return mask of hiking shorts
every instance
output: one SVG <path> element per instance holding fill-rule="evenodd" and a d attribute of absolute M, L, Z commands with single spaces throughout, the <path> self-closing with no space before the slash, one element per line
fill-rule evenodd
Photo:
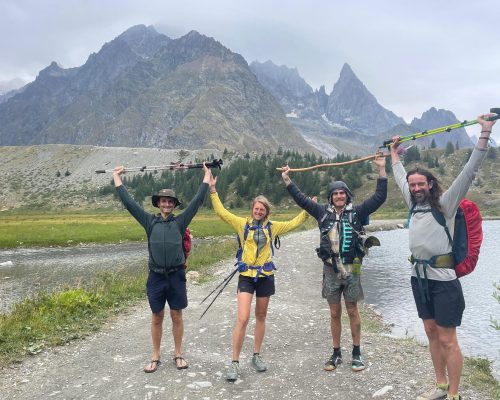
<path fill-rule="evenodd" d="M 151 310 L 154 313 L 159 313 L 164 309 L 167 301 L 171 310 L 181 310 L 187 307 L 188 303 L 187 299 L 186 280 L 185 268 L 179 268 L 178 270 L 167 275 L 154 272 L 150 270 L 146 286 L 147 290 L 147 295 Z"/>
<path fill-rule="evenodd" d="M 323 298 L 327 299 L 328 304 L 340 304 L 342 295 L 344 296 L 344 300 L 348 302 L 357 302 L 364 299 L 364 295 L 361 283 L 361 275 L 352 273 L 345 279 L 341 279 L 331 266 L 323 265 L 323 277 L 322 294 Z"/>
<path fill-rule="evenodd" d="M 256 293 L 256 297 L 269 297 L 275 294 L 275 282 L 273 274 L 268 277 L 259 277 L 255 283 L 254 278 L 240 275 L 239 276 L 237 292 L 244 292 L 253 294 Z"/>
<path fill-rule="evenodd" d="M 419 318 L 424 319 L 434 319 L 437 325 L 447 328 L 460 326 L 464 309 L 465 309 L 465 302 L 461 285 L 459 279 L 455 279 L 451 281 L 440 281 L 427 279 L 430 301 L 423 302 L 418 283 L 417 277 L 411 277 L 411 282 L 413 294 L 418 313 Z"/>

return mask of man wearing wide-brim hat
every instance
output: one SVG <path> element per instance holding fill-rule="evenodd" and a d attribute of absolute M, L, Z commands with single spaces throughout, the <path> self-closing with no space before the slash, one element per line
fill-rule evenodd
<path fill-rule="evenodd" d="M 210 176 L 210 170 L 204 165 L 204 178 L 196 194 L 184 211 L 178 215 L 173 214 L 174 209 L 181 204 L 173 189 L 162 189 L 152 196 L 152 205 L 160 210 L 160 214 L 154 215 L 146 212 L 130 195 L 122 184 L 121 175 L 124 171 L 122 166 L 114 168 L 113 175 L 114 182 L 119 198 L 130 213 L 144 228 L 148 238 L 149 264 L 149 274 L 147 284 L 147 295 L 152 313 L 151 332 L 153 349 L 150 363 L 143 370 L 147 373 L 155 372 L 160 364 L 160 350 L 165 304 L 169 305 L 175 349 L 174 362 L 178 370 L 188 368 L 187 363 L 182 356 L 181 349 L 183 334 L 183 325 L 182 310 L 187 307 L 186 277 L 184 268 L 185 258 L 182 243 L 184 232 L 204 200 L 208 187 Z"/>

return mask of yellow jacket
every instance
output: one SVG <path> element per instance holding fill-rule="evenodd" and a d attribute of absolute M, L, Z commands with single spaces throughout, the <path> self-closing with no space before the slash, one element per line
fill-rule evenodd
<path fill-rule="evenodd" d="M 267 229 L 260 230 L 264 233 L 266 240 L 266 244 L 257 255 L 257 245 L 254 236 L 258 231 L 249 230 L 245 243 L 243 243 L 244 239 L 244 232 L 246 224 L 253 226 L 253 220 L 250 216 L 246 218 L 237 216 L 225 209 L 217 193 L 209 193 L 214 211 L 221 219 L 232 227 L 238 235 L 243 247 L 242 261 L 250 266 L 262 266 L 266 263 L 271 261 L 272 254 L 271 249 L 271 243 Z M 302 211 L 295 217 L 291 220 L 283 222 L 275 221 L 270 221 L 267 218 L 261 223 L 264 228 L 269 221 L 271 223 L 271 232 L 273 238 L 294 229 L 304 222 L 310 216 L 306 211 Z M 250 269 L 240 274 L 244 276 L 255 277 L 258 272 L 254 269 Z M 274 271 L 262 271 L 261 274 L 268 275 L 272 275 Z"/>

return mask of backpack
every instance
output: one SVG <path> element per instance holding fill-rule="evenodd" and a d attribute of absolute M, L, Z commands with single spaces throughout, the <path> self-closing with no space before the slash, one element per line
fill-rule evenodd
<path fill-rule="evenodd" d="M 472 272 L 476 266 L 483 238 L 482 227 L 482 219 L 479 208 L 475 203 L 467 199 L 463 199 L 460 203 L 455 218 L 455 223 L 453 241 L 444 218 L 443 214 L 437 210 L 433 208 L 432 213 L 437 222 L 444 227 L 445 231 L 452 246 L 452 251 L 455 262 L 455 271 L 458 278 L 466 275 Z"/>
<path fill-rule="evenodd" d="M 192 236 L 190 231 L 189 228 L 186 228 L 186 229 L 183 236 L 182 245 L 186 261 L 188 257 L 192 247 Z"/>

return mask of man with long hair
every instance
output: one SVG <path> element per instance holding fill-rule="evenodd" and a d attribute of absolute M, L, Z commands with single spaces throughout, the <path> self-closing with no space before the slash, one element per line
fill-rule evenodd
<path fill-rule="evenodd" d="M 419 168 L 406 172 L 398 156 L 399 137 L 394 137 L 391 147 L 392 165 L 395 179 L 410 210 L 409 229 L 409 245 L 412 255 L 413 265 L 411 283 L 418 314 L 423 321 L 436 377 L 436 384 L 428 391 L 418 396 L 417 400 L 441 399 L 460 400 L 459 386 L 463 360 L 456 333 L 456 327 L 461 325 L 462 315 L 465 308 L 465 302 L 461 286 L 454 269 L 454 261 L 452 255 L 452 246 L 444 228 L 433 216 L 432 207 L 443 214 L 449 232 L 454 232 L 455 215 L 461 201 L 465 196 L 474 179 L 475 175 L 486 155 L 492 127 L 496 121 L 489 121 L 485 119 L 496 114 L 487 114 L 478 117 L 477 121 L 481 126 L 481 133 L 469 160 L 448 190 L 443 191 L 436 177 L 429 171 Z"/>

